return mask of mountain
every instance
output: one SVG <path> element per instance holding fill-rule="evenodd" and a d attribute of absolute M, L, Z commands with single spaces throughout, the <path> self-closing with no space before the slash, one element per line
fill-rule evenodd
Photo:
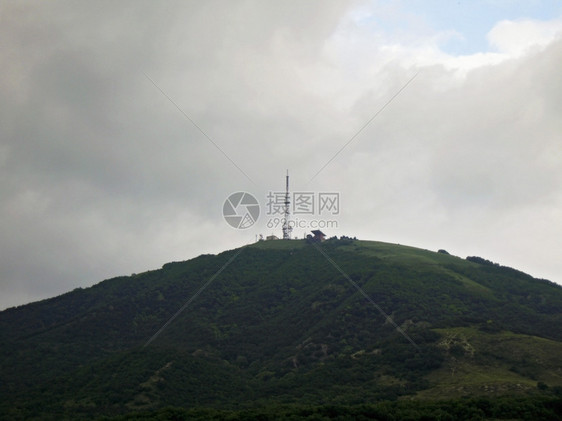
<path fill-rule="evenodd" d="M 450 414 L 454 420 L 467 413 L 497 418 L 557 419 L 562 413 L 562 287 L 479 257 L 458 258 L 442 250 L 435 252 L 389 243 L 353 240 L 345 237 L 318 243 L 301 240 L 264 241 L 216 255 L 203 255 L 188 261 L 165 264 L 161 269 L 111 279 L 60 296 L 0 312 L 0 413 L 7 419 L 91 419 L 98 416 L 143 419 L 141 415 L 172 419 L 188 412 L 192 419 L 249 419 L 277 419 L 281 414 L 298 418 L 329 419 L 334 414 L 378 414 L 407 412 L 413 420 L 428 414 Z"/>

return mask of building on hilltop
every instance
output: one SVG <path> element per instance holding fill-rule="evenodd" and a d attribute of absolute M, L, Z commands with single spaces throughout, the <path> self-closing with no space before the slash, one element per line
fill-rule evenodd
<path fill-rule="evenodd" d="M 316 242 L 321 242 L 325 241 L 325 238 L 326 236 L 322 231 L 318 230 L 315 230 L 311 231 L 313 235 L 310 235 L 310 233 L 307 237 L 308 240 Z"/>

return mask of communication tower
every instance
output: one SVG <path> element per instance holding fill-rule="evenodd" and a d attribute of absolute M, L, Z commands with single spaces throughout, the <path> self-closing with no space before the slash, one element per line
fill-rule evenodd
<path fill-rule="evenodd" d="M 290 239 L 291 237 L 292 227 L 289 222 L 290 214 L 290 204 L 289 181 L 289 174 L 287 169 L 286 178 L 286 189 L 284 205 L 284 220 L 282 229 L 283 235 L 283 239 Z"/>

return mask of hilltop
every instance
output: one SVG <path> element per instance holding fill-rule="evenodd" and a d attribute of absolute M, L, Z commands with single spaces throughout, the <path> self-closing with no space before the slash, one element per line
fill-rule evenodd
<path fill-rule="evenodd" d="M 0 409 L 9 419 L 114 416 L 169 407 L 205 408 L 209 411 L 257 411 L 289 405 L 292 409 L 334 405 L 347 408 L 387 401 L 406 402 L 412 400 L 434 406 L 439 400 L 516 398 L 548 411 L 562 391 L 562 287 L 479 257 L 466 258 L 394 244 L 344 238 L 313 245 L 302 240 L 260 242 L 216 255 L 203 255 L 187 261 L 165 264 L 161 269 L 111 279 L 60 296 L 0 312 L 1 362 Z M 154 336 L 191 297 L 189 305 L 164 329 Z"/>

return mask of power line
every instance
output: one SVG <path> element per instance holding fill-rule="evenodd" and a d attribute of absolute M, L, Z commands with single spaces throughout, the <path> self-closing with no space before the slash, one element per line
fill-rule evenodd
<path fill-rule="evenodd" d="M 420 349 L 419 347 L 407 333 L 397 325 L 389 315 L 375 302 L 371 298 L 355 281 L 353 281 L 349 275 L 329 256 L 328 256 L 322 248 L 313 242 L 314 247 L 320 252 L 333 267 L 341 273 L 348 282 L 356 288 L 358 292 L 362 295 L 378 310 L 380 314 L 384 316 L 387 321 L 394 326 L 399 333 L 406 339 L 419 351 Z"/>
<path fill-rule="evenodd" d="M 383 106 L 362 126 L 342 147 L 321 167 L 311 178 L 308 182 L 309 183 L 316 178 L 316 176 L 326 168 L 346 147 L 382 112 L 388 106 L 392 103 L 395 98 L 399 96 L 402 92 L 417 76 L 419 72 L 418 72 L 403 85 Z"/>
<path fill-rule="evenodd" d="M 178 104 L 157 85 L 154 80 L 150 78 L 147 74 L 143 72 L 144 75 L 165 98 L 167 98 L 170 103 L 174 105 L 183 116 L 208 140 L 218 151 L 240 171 L 251 183 L 255 185 L 255 182 L 236 164 L 234 160 L 231 159 L 229 155 L 225 153 L 223 149 L 219 147 L 217 143 L 191 118 L 180 108 Z"/>
<path fill-rule="evenodd" d="M 190 297 L 188 301 L 162 326 L 144 345 L 143 348 L 147 347 L 151 343 L 182 313 L 213 281 L 233 262 L 244 249 L 243 246 L 201 287 L 199 289 L 194 295 Z"/>

